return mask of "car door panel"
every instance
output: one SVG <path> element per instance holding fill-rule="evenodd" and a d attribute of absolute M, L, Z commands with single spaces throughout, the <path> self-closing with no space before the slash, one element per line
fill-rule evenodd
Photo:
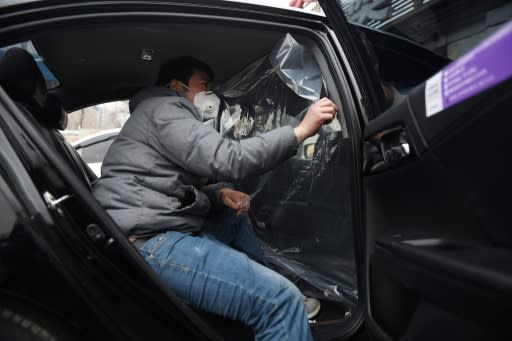
<path fill-rule="evenodd" d="M 368 175 L 365 179 L 367 230 L 373 231 L 375 244 L 368 242 L 373 251 L 369 251 L 369 312 L 372 322 L 394 339 L 432 339 L 434 334 L 428 332 L 429 328 L 444 328 L 450 332 L 437 334 L 435 339 L 450 339 L 454 337 L 477 340 L 493 338 L 504 339 L 511 336 L 508 325 L 512 304 L 512 259 L 510 221 L 507 209 L 507 196 L 511 187 L 506 165 L 508 152 L 507 134 L 511 121 L 507 109 L 512 103 L 510 92 L 511 81 L 505 81 L 431 117 L 426 116 L 425 85 L 421 85 L 411 92 L 405 103 L 383 114 L 368 124 L 365 131 L 366 141 L 373 141 L 391 128 L 401 126 L 407 133 L 407 139 L 414 148 L 408 158 L 389 163 L 377 169 L 382 173 Z M 378 149 L 382 152 L 385 145 L 380 141 Z M 367 173 L 372 173 L 372 168 L 368 167 Z"/>

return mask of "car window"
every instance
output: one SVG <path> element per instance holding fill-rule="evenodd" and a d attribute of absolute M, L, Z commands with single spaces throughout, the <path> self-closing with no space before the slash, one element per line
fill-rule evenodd
<path fill-rule="evenodd" d="M 110 146 L 117 136 L 121 128 L 129 118 L 129 114 L 128 101 L 117 101 L 99 104 L 83 108 L 72 112 L 68 114 L 68 124 L 66 129 L 62 133 L 65 137 L 74 147 L 91 169 L 98 177 L 101 176 L 101 166 L 104 158 Z"/>
<path fill-rule="evenodd" d="M 68 124 L 66 129 L 62 132 L 68 141 L 75 145 L 79 141 L 99 135 L 103 132 L 105 133 L 112 129 L 118 129 L 122 127 L 129 117 L 128 101 L 115 101 L 113 102 L 103 103 L 83 108 L 69 113 L 68 116 Z"/>

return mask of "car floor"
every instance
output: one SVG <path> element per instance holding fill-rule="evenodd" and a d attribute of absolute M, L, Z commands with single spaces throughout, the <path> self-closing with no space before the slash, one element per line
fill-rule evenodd
<path fill-rule="evenodd" d="M 310 324 L 313 336 L 315 341 L 331 340 L 341 338 L 344 334 L 346 329 L 345 327 L 350 319 L 351 315 L 351 308 L 347 305 L 343 303 L 325 299 L 322 292 L 299 277 L 295 274 L 288 271 L 282 268 L 278 268 L 274 265 L 270 264 L 269 267 L 280 273 L 294 283 L 305 296 L 312 297 L 319 299 L 321 303 L 321 308 L 319 313 L 314 318 L 310 320 Z"/>

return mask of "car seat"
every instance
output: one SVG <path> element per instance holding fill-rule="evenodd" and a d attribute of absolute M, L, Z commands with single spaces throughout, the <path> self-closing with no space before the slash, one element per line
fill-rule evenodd
<path fill-rule="evenodd" d="M 45 81 L 32 56 L 25 50 L 17 47 L 13 47 L 7 51 L 0 61 L 0 84 L 36 128 L 48 143 L 71 167 L 89 189 L 91 188 L 91 182 L 97 177 L 82 160 L 74 149 L 58 130 L 66 129 L 67 121 L 67 114 L 56 96 L 47 92 Z"/>

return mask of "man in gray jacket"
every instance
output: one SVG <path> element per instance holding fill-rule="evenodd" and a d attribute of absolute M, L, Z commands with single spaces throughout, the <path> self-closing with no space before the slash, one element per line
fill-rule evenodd
<path fill-rule="evenodd" d="M 117 223 L 136 244 L 142 256 L 176 294 L 200 309 L 244 322 L 253 328 L 257 340 L 312 340 L 306 315 L 303 296 L 292 283 L 279 274 L 260 264 L 262 255 L 245 213 L 250 209 L 250 201 L 247 194 L 234 190 L 228 181 L 236 181 L 250 175 L 261 174 L 272 169 L 295 154 L 300 143 L 317 132 L 322 125 L 331 121 L 336 115 L 336 105 L 326 98 L 314 103 L 298 127 L 284 126 L 256 137 L 238 141 L 223 138 L 215 129 L 202 123 L 203 115 L 194 104 L 209 95 L 213 73 L 207 65 L 191 57 L 183 57 L 166 63 L 160 72 L 159 86 L 144 89 L 130 100 L 131 115 L 105 157 L 102 168 L 102 176 L 94 184 L 94 195 Z M 229 207 L 234 214 L 227 220 L 217 219 L 225 215 L 211 213 L 222 211 L 222 207 Z M 210 184 L 212 178 L 216 183 Z"/>

